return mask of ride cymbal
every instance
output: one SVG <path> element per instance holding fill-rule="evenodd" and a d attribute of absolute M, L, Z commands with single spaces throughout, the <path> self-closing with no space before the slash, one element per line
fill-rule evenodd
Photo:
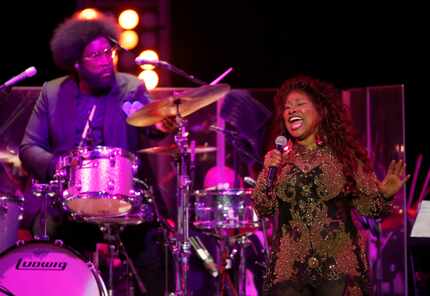
<path fill-rule="evenodd" d="M 226 84 L 219 84 L 217 85 L 206 85 L 196 88 L 188 90 L 172 96 L 169 96 L 160 100 L 152 102 L 146 105 L 139 110 L 128 116 L 127 123 L 133 126 L 140 127 L 144 127 L 149 126 L 161 121 L 166 118 L 171 116 L 175 116 L 177 111 L 177 104 L 179 104 L 179 113 L 183 118 L 216 101 L 222 97 L 230 90 L 230 86 Z"/>

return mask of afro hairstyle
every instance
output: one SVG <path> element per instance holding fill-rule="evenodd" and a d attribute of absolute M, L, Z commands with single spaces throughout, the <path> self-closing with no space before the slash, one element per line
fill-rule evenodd
<path fill-rule="evenodd" d="M 85 19 L 75 16 L 71 17 L 57 27 L 50 42 L 50 46 L 55 64 L 60 68 L 69 71 L 73 71 L 74 65 L 81 57 L 84 49 L 90 42 L 99 37 L 105 37 L 113 43 L 119 38 L 120 30 L 113 17 L 112 17 L 99 13 L 97 17 L 93 19 Z"/>

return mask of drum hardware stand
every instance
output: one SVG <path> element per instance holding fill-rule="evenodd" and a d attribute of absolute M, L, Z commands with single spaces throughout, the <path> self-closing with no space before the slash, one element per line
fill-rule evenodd
<path fill-rule="evenodd" d="M 59 191 L 59 183 L 57 180 L 53 180 L 48 183 L 50 184 L 42 183 L 33 183 L 32 187 L 33 195 L 41 199 L 42 203 L 41 205 L 40 216 L 39 227 L 40 225 L 40 233 L 34 237 L 37 240 L 42 240 L 46 241 L 50 239 L 49 238 L 47 231 L 48 207 L 49 209 L 49 198 L 53 198 Z"/>
<path fill-rule="evenodd" d="M 130 268 L 132 276 L 134 276 L 139 289 L 142 294 L 148 293 L 140 276 L 137 271 L 134 264 L 129 256 L 123 243 L 120 237 L 119 232 L 121 231 L 122 227 L 117 228 L 115 225 L 105 223 L 99 228 L 103 233 L 105 238 L 109 245 L 109 256 L 108 277 L 107 290 L 109 296 L 114 296 L 114 285 L 113 281 L 114 271 L 114 260 L 119 254 L 123 255 L 126 261 L 128 269 Z"/>
<path fill-rule="evenodd" d="M 152 206 L 155 214 L 155 218 L 157 222 L 160 226 L 160 228 L 163 234 L 163 238 L 164 242 L 163 244 L 164 250 L 165 263 L 164 270 L 165 274 L 164 281 L 165 279 L 164 286 L 164 296 L 168 296 L 169 294 L 169 236 L 169 232 L 173 232 L 174 230 L 166 221 L 164 217 L 160 213 L 158 206 L 155 201 L 153 187 L 149 185 L 144 181 L 137 178 L 132 178 L 136 183 L 142 186 L 142 192 L 143 198 L 147 198 L 147 199 Z"/>
<path fill-rule="evenodd" d="M 220 277 L 219 284 L 217 287 L 216 295 L 224 295 L 225 288 L 224 283 L 225 281 L 229 287 L 229 292 L 234 296 L 246 296 L 246 274 L 245 249 L 249 244 L 248 236 L 252 233 L 245 233 L 236 235 L 232 237 L 229 237 L 225 235 L 207 233 L 214 236 L 218 241 L 217 251 L 218 255 L 218 269 L 220 272 Z M 240 259 L 239 264 L 239 269 L 237 283 L 237 287 L 236 289 L 230 276 L 226 271 L 233 267 L 233 260 L 238 253 Z M 229 255 L 227 246 L 233 242 L 237 242 L 239 248 L 233 248 Z"/>
<path fill-rule="evenodd" d="M 177 223 L 177 236 L 175 242 L 174 240 L 173 252 L 175 259 L 175 293 L 172 295 L 183 296 L 188 296 L 188 284 L 189 258 L 191 254 L 191 246 L 189 240 L 189 196 L 191 184 L 190 178 L 188 175 L 187 159 L 188 153 L 188 146 L 187 142 L 188 133 L 186 130 L 186 121 L 181 117 L 179 109 L 181 103 L 179 98 L 175 100 L 176 108 L 176 121 L 178 125 L 177 135 L 175 137 L 175 141 L 179 149 L 179 154 L 177 160 L 177 202 L 178 206 Z"/>
<path fill-rule="evenodd" d="M 163 234 L 163 242 L 165 263 L 164 270 L 165 274 L 164 281 L 165 279 L 164 286 L 164 296 L 168 296 L 169 286 L 169 232 L 174 230 L 166 221 L 164 217 L 162 217 L 159 211 L 159 209 L 155 201 L 152 187 L 149 187 L 150 200 L 154 210 L 156 219 L 157 221 L 160 225 L 161 230 Z"/>
<path fill-rule="evenodd" d="M 245 248 L 249 245 L 249 241 L 247 237 L 248 235 L 245 234 L 240 236 L 237 241 L 239 246 L 240 252 L 239 274 L 238 281 L 238 295 L 241 296 L 246 296 L 246 275 L 245 254 Z"/>
<path fill-rule="evenodd" d="M 265 218 L 261 218 L 260 221 L 263 234 L 263 242 L 264 256 L 265 260 L 264 262 L 265 266 L 263 266 L 267 269 L 270 265 L 271 260 L 271 256 L 269 247 L 267 231 L 267 227 Z"/>
<path fill-rule="evenodd" d="M 238 296 L 238 295 L 230 275 L 226 272 L 232 268 L 232 261 L 234 254 L 229 255 L 227 247 L 228 243 L 228 237 L 221 236 L 214 234 L 218 241 L 217 249 L 217 253 L 218 269 L 220 273 L 218 286 L 216 284 L 216 295 L 224 295 L 226 289 L 225 285 L 226 283 L 228 287 L 228 291 L 234 296 Z"/>

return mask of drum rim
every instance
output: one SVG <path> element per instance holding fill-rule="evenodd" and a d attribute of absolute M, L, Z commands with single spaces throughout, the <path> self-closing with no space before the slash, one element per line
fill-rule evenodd
<path fill-rule="evenodd" d="M 12 194 L 0 193 L 0 202 L 5 201 L 10 201 L 20 205 L 24 204 L 24 200 L 25 201 L 23 196 L 14 195 Z"/>
<path fill-rule="evenodd" d="M 0 259 L 2 259 L 7 253 L 11 252 L 15 249 L 17 249 L 32 245 L 38 244 L 42 244 L 49 245 L 57 247 L 61 249 L 65 249 L 73 254 L 86 263 L 91 263 L 91 260 L 82 254 L 78 251 L 71 247 L 66 245 L 63 241 L 59 240 L 40 240 L 34 239 L 32 240 L 25 241 L 21 240 L 17 241 L 16 243 L 11 246 L 0 253 Z"/>
<path fill-rule="evenodd" d="M 207 189 L 195 190 L 192 194 L 198 196 L 215 195 L 227 195 L 236 196 L 252 194 L 253 190 L 250 188 L 231 188 L 227 189 Z"/>
<path fill-rule="evenodd" d="M 137 155 L 125 149 L 120 147 L 104 146 L 98 146 L 92 147 L 84 146 L 82 147 L 73 148 L 73 149 L 67 153 L 64 153 L 60 158 L 64 159 L 68 159 L 78 157 L 83 158 L 87 160 L 104 158 L 108 157 L 110 152 L 111 154 L 113 151 L 115 156 L 123 156 L 131 160 L 133 164 L 137 164 L 139 160 Z M 98 157 L 93 157 L 96 155 Z"/>
<path fill-rule="evenodd" d="M 94 265 L 90 258 L 88 258 L 73 248 L 65 244 L 60 240 L 38 240 L 34 239 L 27 241 L 19 241 L 2 252 L 0 252 L 0 260 L 4 258 L 11 252 L 20 248 L 26 247 L 37 244 L 53 246 L 67 251 L 69 252 L 79 260 L 88 266 L 89 271 L 93 276 L 100 294 L 100 296 L 107 295 L 106 285 L 99 270 Z"/>

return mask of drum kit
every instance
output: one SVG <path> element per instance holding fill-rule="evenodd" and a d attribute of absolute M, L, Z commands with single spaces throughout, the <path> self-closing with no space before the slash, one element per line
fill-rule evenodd
<path fill-rule="evenodd" d="M 114 287 L 110 280 L 105 284 L 100 275 L 97 266 L 91 262 L 86 261 L 78 254 L 58 241 L 49 240 L 46 227 L 47 211 L 53 199 L 59 200 L 67 213 L 75 219 L 97 224 L 104 229 L 112 244 L 126 259 L 141 291 L 145 289 L 119 237 L 120 227 L 130 224 L 137 224 L 160 219 L 151 188 L 136 177 L 139 166 L 139 158 L 134 154 L 121 148 L 81 146 L 61 157 L 56 165 L 55 176 L 49 184 L 33 184 L 33 192 L 42 199 L 41 232 L 36 240 L 25 243 L 21 241 L 15 242 L 10 234 L 17 231 L 19 217 L 22 213 L 23 199 L 18 197 L 0 196 L 0 208 L 1 252 L 8 246 L 13 246 L 0 254 L 0 294 L 11 295 L 35 295 L 35 289 L 46 295 L 113 295 Z M 190 154 L 211 152 L 217 149 L 209 146 L 190 147 L 188 138 L 187 123 L 185 117 L 214 102 L 225 95 L 231 88 L 225 84 L 201 86 L 151 103 L 127 117 L 128 124 L 138 127 L 147 127 L 174 115 L 178 129 L 175 135 L 175 144 L 138 150 L 138 153 L 175 156 L 177 175 L 176 197 L 178 213 L 173 238 L 169 242 L 169 247 L 175 260 L 175 291 L 169 295 L 190 295 L 188 284 L 189 276 L 191 248 L 201 244 L 189 235 L 190 222 L 198 229 L 218 235 L 224 243 L 233 232 L 239 233 L 238 239 L 245 247 L 247 235 L 260 225 L 255 213 L 251 197 L 252 189 L 242 189 L 216 188 L 192 191 L 192 181 L 189 176 L 190 168 Z M 245 295 L 244 280 L 244 257 L 242 248 L 238 295 Z M 112 269 L 108 278 L 112 280 Z M 194 210 L 191 216 L 190 210 Z"/>

